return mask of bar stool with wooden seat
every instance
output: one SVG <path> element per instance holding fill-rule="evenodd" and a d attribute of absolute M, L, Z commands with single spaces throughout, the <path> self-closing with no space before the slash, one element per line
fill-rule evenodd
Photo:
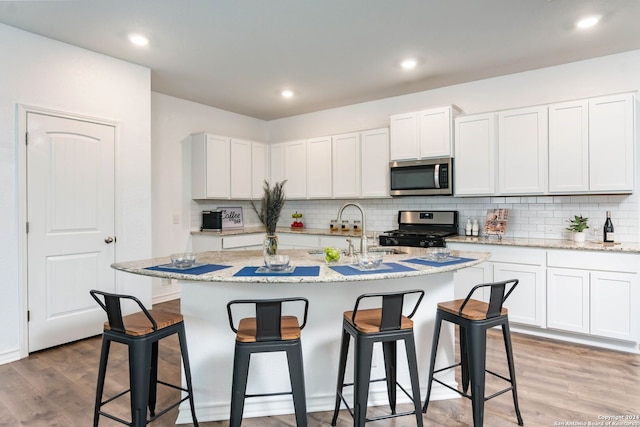
<path fill-rule="evenodd" d="M 343 329 L 338 372 L 336 399 L 332 425 L 336 425 L 341 402 L 343 402 L 354 420 L 354 426 L 363 427 L 366 422 L 415 414 L 417 426 L 422 427 L 421 401 L 412 317 L 416 312 L 424 295 L 423 290 L 411 290 L 402 292 L 362 294 L 357 299 L 353 311 L 343 312 Z M 367 418 L 368 395 L 370 382 L 386 381 L 389 402 L 391 414 Z M 396 381 L 396 370 L 397 341 L 404 341 L 411 385 L 411 394 Z M 370 380 L 373 348 L 375 342 L 382 342 L 386 378 Z M 414 411 L 400 413 L 396 413 L 396 395 L 398 386 L 414 403 Z M 354 383 L 344 384 L 347 358 L 351 337 L 354 337 Z M 359 309 L 360 302 L 373 298 L 383 299 L 380 308 Z M 403 315 L 404 300 L 407 295 L 418 296 L 409 315 Z M 344 386 L 354 386 L 354 400 L 352 411 L 343 395 Z"/>
<path fill-rule="evenodd" d="M 234 300 L 227 303 L 227 308 L 230 327 L 236 334 L 233 374 L 230 419 L 229 427 L 239 427 L 242 421 L 245 398 L 284 395 L 291 394 L 293 399 L 297 427 L 307 427 L 306 401 L 301 339 L 301 330 L 306 326 L 309 301 L 300 297 L 292 298 L 251 300 Z M 275 352 L 286 351 L 288 363 L 291 391 L 259 394 L 246 394 L 250 358 L 253 353 Z M 248 317 L 240 319 L 236 328 L 233 313 L 233 307 L 240 305 L 253 305 L 255 309 L 255 317 Z M 293 306 L 298 302 L 304 303 L 302 326 L 297 316 L 281 315 L 283 304 L 288 303 Z"/>
<path fill-rule="evenodd" d="M 189 400 L 194 426 L 198 426 L 194 405 L 192 385 L 183 318 L 181 314 L 162 311 L 148 310 L 135 296 L 109 293 L 91 289 L 90 294 L 106 312 L 108 320 L 104 324 L 94 412 L 94 427 L 97 427 L 101 415 L 126 425 L 134 427 L 145 426 L 186 400 Z M 130 388 L 104 401 L 102 399 L 109 352 L 111 341 L 128 345 L 129 365 L 129 382 Z M 158 344 L 160 340 L 174 334 L 178 335 L 187 389 L 158 379 Z M 102 411 L 102 406 L 130 392 L 131 422 Z M 157 383 L 186 393 L 182 398 L 156 414 Z M 126 316 L 122 315 L 121 300 L 133 300 L 142 311 Z M 147 407 L 150 412 L 147 418 Z"/>
<path fill-rule="evenodd" d="M 437 309 L 426 398 L 423 408 L 423 413 L 427 412 L 431 390 L 433 380 L 456 392 L 472 401 L 473 421 L 474 427 L 482 427 L 484 415 L 484 402 L 508 391 L 512 393 L 518 425 L 524 425 L 518 403 L 515 373 L 507 309 L 503 307 L 503 303 L 513 291 L 520 281 L 516 279 L 499 282 L 475 285 L 465 299 L 443 302 L 438 304 Z M 456 364 L 436 370 L 434 368 L 441 325 L 443 320 L 459 325 L 460 353 L 460 362 Z M 508 378 L 486 369 L 486 330 L 501 325 L 509 373 Z M 457 367 L 461 366 L 462 382 L 462 391 L 455 388 L 434 377 L 434 374 Z M 485 372 L 508 382 L 510 386 L 485 398 Z M 489 304 L 472 298 L 475 290 L 490 287 L 490 295 Z M 471 384 L 471 394 L 467 394 L 469 383 Z"/>

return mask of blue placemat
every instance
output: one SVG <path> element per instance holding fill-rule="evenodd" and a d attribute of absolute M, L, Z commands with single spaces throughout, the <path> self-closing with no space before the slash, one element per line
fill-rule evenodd
<path fill-rule="evenodd" d="M 213 264 L 208 264 L 196 265 L 192 267 L 188 268 L 172 268 L 170 263 L 163 265 L 156 266 L 144 268 L 150 270 L 185 274 L 198 275 L 215 271 L 231 267 L 230 266 Z"/>
<path fill-rule="evenodd" d="M 399 272 L 416 271 L 413 268 L 395 263 L 382 263 L 381 268 L 377 269 L 366 270 L 360 269 L 350 265 L 344 265 L 330 266 L 330 268 L 339 273 L 346 276 L 351 275 L 360 275 L 375 274 L 394 273 Z"/>
<path fill-rule="evenodd" d="M 440 267 L 455 264 L 462 263 L 470 261 L 474 261 L 475 259 L 459 257 L 450 257 L 444 261 L 438 261 L 421 258 L 415 258 L 403 260 L 403 262 L 413 263 L 423 265 L 436 267 Z"/>
<path fill-rule="evenodd" d="M 290 272 L 266 272 L 262 273 L 255 271 L 261 267 L 245 267 L 238 271 L 234 276 L 239 277 L 252 277 L 275 276 L 289 277 L 296 276 L 318 276 L 320 267 L 318 266 L 295 266 L 294 270 Z"/>

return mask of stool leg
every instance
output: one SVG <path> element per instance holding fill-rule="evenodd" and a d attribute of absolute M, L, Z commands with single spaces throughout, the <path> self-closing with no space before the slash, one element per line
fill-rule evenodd
<path fill-rule="evenodd" d="M 178 336 L 180 345 L 182 360 L 186 383 L 189 397 L 189 401 L 192 417 L 192 422 L 195 427 L 199 427 L 199 425 L 196 416 L 193 392 L 192 378 L 191 373 L 188 352 L 186 340 L 186 333 L 183 324 L 178 332 Z"/>
<path fill-rule="evenodd" d="M 459 333 L 460 356 L 461 362 L 461 374 L 462 386 L 464 393 L 468 393 L 469 381 L 469 361 L 467 343 L 467 338 L 466 329 L 461 326 L 458 327 Z"/>
<path fill-rule="evenodd" d="M 442 317 L 441 312 L 437 311 L 434 325 L 434 329 L 431 352 L 430 361 L 430 365 L 428 379 L 427 389 L 426 394 L 426 398 L 422 410 L 423 414 L 427 412 L 429 402 L 433 379 L 435 367 L 435 363 L 437 354 L 437 350 L 441 328 L 442 321 Z"/>
<path fill-rule="evenodd" d="M 304 374 L 301 343 L 299 341 L 296 345 L 290 346 L 286 349 L 289 371 L 292 392 L 296 418 L 296 423 L 297 427 L 307 427 L 306 396 L 305 389 Z"/>
<path fill-rule="evenodd" d="M 150 380 L 149 381 L 149 400 L 148 405 L 151 418 L 155 415 L 155 410 L 157 398 L 157 382 L 158 350 L 158 341 L 152 343 L 151 350 Z"/>
<path fill-rule="evenodd" d="M 396 367 L 397 359 L 397 341 L 386 341 L 382 343 L 384 359 L 386 377 L 387 391 L 391 413 L 392 414 L 396 414 L 397 371 Z"/>
<path fill-rule="evenodd" d="M 482 427 L 483 423 L 485 388 L 486 350 L 486 329 L 481 326 L 471 325 L 470 329 L 467 333 L 468 354 L 470 363 L 470 379 L 472 390 L 471 395 L 474 427 Z"/>
<path fill-rule="evenodd" d="M 129 361 L 130 375 L 132 427 L 144 427 L 147 423 L 147 407 L 149 403 L 149 392 L 150 370 L 152 355 L 152 345 L 148 342 L 140 341 L 129 344 Z"/>
<path fill-rule="evenodd" d="M 94 419 L 93 426 L 98 427 L 99 419 L 99 412 L 101 408 L 102 397 L 104 386 L 108 357 L 110 346 L 110 341 L 103 334 L 102 342 L 97 383 L 95 403 L 94 412 Z"/>
<path fill-rule="evenodd" d="M 354 360 L 355 365 L 354 380 L 354 427 L 364 427 L 366 422 L 367 409 L 371 367 L 373 348 L 373 342 L 356 337 Z"/>
<path fill-rule="evenodd" d="M 233 372 L 231 406 L 229 427 L 240 427 L 242 419 L 246 392 L 247 380 L 251 352 L 247 349 L 243 348 L 236 343 Z"/>
<path fill-rule="evenodd" d="M 414 409 L 416 417 L 417 427 L 422 427 L 423 425 L 422 415 L 420 405 L 421 405 L 420 390 L 415 342 L 413 334 L 405 339 L 405 345 L 412 390 L 412 397 L 414 405 Z"/>
<path fill-rule="evenodd" d="M 333 417 L 331 423 L 332 426 L 335 426 L 337 421 L 339 411 L 341 404 L 341 400 L 342 392 L 344 385 L 344 381 L 348 352 L 350 341 L 350 334 L 343 329 L 342 339 L 341 343 L 337 383 L 336 390 L 336 394 L 335 407 Z"/>
<path fill-rule="evenodd" d="M 523 420 L 520 411 L 518 402 L 515 371 L 512 349 L 512 346 L 510 336 L 510 331 L 508 321 L 502 325 L 502 329 L 506 352 L 510 376 L 512 387 L 512 393 L 514 404 L 515 411 L 517 416 L 518 425 L 523 426 Z"/>

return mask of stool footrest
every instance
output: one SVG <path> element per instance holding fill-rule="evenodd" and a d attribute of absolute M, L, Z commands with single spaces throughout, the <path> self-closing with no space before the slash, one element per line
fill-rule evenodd
<path fill-rule="evenodd" d="M 291 391 L 287 392 L 276 392 L 272 393 L 252 394 L 247 394 L 246 393 L 245 398 L 262 397 L 276 396 L 285 395 L 291 395 L 294 393 Z"/>

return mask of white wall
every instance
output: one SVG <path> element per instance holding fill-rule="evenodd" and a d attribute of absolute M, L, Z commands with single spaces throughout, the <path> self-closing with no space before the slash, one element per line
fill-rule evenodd
<path fill-rule="evenodd" d="M 21 264 L 20 242 L 24 237 L 24 218 L 20 218 L 19 193 L 24 171 L 18 169 L 21 137 L 17 133 L 17 106 L 21 104 L 118 122 L 116 169 L 117 239 L 116 260 L 146 259 L 151 255 L 150 192 L 150 70 L 0 24 L 0 56 L 3 60 L 0 69 L 0 270 L 3 274 L 0 289 L 0 363 L 18 358 L 22 343 L 21 326 L 25 324 L 24 279 Z M 120 273 L 116 277 L 119 290 L 138 294 L 146 304 L 151 302 L 150 280 Z"/>
<path fill-rule="evenodd" d="M 233 137 L 263 142 L 267 142 L 267 122 L 158 93 L 152 92 L 151 97 L 152 120 L 151 125 L 152 147 L 152 204 L 153 256 L 166 256 L 172 253 L 185 251 L 190 248 L 189 232 L 191 228 L 190 154 L 189 137 L 192 133 L 207 132 Z M 159 302 L 177 297 L 179 290 L 176 284 L 153 279 L 153 302 Z"/>

